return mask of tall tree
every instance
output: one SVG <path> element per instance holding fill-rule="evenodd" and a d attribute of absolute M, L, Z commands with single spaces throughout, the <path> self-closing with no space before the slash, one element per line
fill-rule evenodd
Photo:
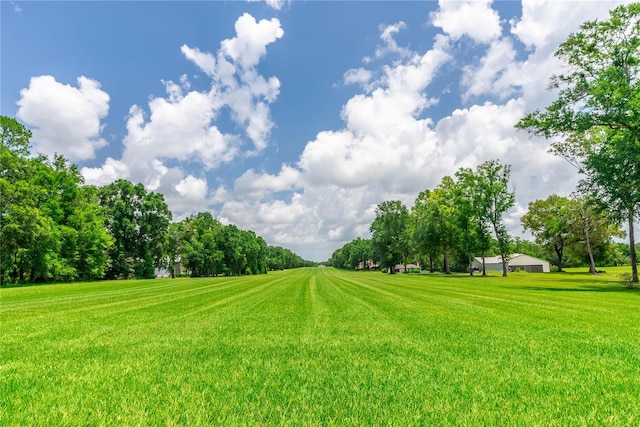
<path fill-rule="evenodd" d="M 450 264 L 450 257 L 451 251 L 459 240 L 459 230 L 457 222 L 459 213 L 456 204 L 456 184 L 451 177 L 445 176 L 438 187 L 432 191 L 419 193 L 411 213 L 414 217 L 413 236 L 418 239 L 416 247 L 425 249 L 436 248 L 443 254 L 443 271 L 447 274 L 451 273 Z"/>
<path fill-rule="evenodd" d="M 118 180 L 113 183 L 99 189 L 100 204 L 105 210 L 107 228 L 114 240 L 114 244 L 109 252 L 111 263 L 106 273 L 107 278 L 151 278 L 155 276 L 155 268 L 162 265 L 166 239 L 166 235 L 171 218 L 171 214 L 161 194 L 146 191 L 142 184 L 134 185 L 126 180 Z"/>
<path fill-rule="evenodd" d="M 515 193 L 508 188 L 511 165 L 503 165 L 494 160 L 485 162 L 478 166 L 474 178 L 476 190 L 473 194 L 474 199 L 474 203 L 478 210 L 479 216 L 484 224 L 490 224 L 498 244 L 498 247 L 502 261 L 503 272 L 503 276 L 507 276 L 508 266 L 509 246 L 509 234 L 503 220 L 504 214 L 515 205 Z"/>
<path fill-rule="evenodd" d="M 576 195 L 571 199 L 575 206 L 572 222 L 575 230 L 576 238 L 576 242 L 570 248 L 571 252 L 578 256 L 588 256 L 589 271 L 592 275 L 597 273 L 594 254 L 596 249 L 607 248 L 611 241 L 613 236 L 618 237 L 624 237 L 624 233 L 620 228 L 619 222 L 612 220 L 607 211 L 598 208 L 599 203 L 587 197 Z"/>
<path fill-rule="evenodd" d="M 108 251 L 113 243 L 113 239 L 109 234 L 105 224 L 104 213 L 98 204 L 97 188 L 90 186 L 81 186 L 79 192 L 74 213 L 68 218 L 68 225 L 76 231 L 74 242 L 73 264 L 77 271 L 77 279 L 82 280 L 93 280 L 103 278 L 107 268 L 109 259 Z"/>
<path fill-rule="evenodd" d="M 563 256 L 566 248 L 580 240 L 582 233 L 576 225 L 576 212 L 579 206 L 575 202 L 565 197 L 558 196 L 554 194 L 543 200 L 537 200 L 529 204 L 527 213 L 521 217 L 521 222 L 525 230 L 530 230 L 535 238 L 536 243 L 545 246 L 554 251 L 557 261 L 558 271 L 563 271 Z"/>
<path fill-rule="evenodd" d="M 537 110 L 525 116 L 516 126 L 547 138 L 560 137 L 552 144 L 555 151 L 578 166 L 585 175 L 584 187 L 588 188 L 607 204 L 611 214 L 628 222 L 632 267 L 632 281 L 639 282 L 633 228 L 635 220 L 640 212 L 640 118 L 640 3 L 619 6 L 611 11 L 609 20 L 586 22 L 559 47 L 555 55 L 567 65 L 567 73 L 553 76 L 550 87 L 559 90 L 558 98 L 543 111 Z"/>
<path fill-rule="evenodd" d="M 12 118 L 0 115 L 0 243 L 0 278 L 3 284 L 24 279 L 25 271 L 27 266 L 26 253 L 26 245 L 32 240 L 35 225 L 40 221 L 36 221 L 36 203 L 31 200 L 31 196 L 34 190 L 29 183 L 29 178 L 32 174 L 32 164 L 27 158 L 29 154 L 29 141 L 31 137 L 31 132 L 19 122 Z"/>
<path fill-rule="evenodd" d="M 429 260 L 429 269 L 432 273 L 436 270 L 434 264 L 439 253 L 440 247 L 438 239 L 437 227 L 430 221 L 429 202 L 431 195 L 431 190 L 427 189 L 418 194 L 411 211 L 409 233 L 416 252 L 420 255 L 426 255 Z"/>
<path fill-rule="evenodd" d="M 395 264 L 405 263 L 406 259 L 407 251 L 409 216 L 408 210 L 404 204 L 397 200 L 383 202 L 378 204 L 375 211 L 376 217 L 371 226 L 373 250 L 382 268 L 388 268 L 390 273 L 394 273 Z"/>
<path fill-rule="evenodd" d="M 485 259 L 485 255 L 491 246 L 491 237 L 486 223 L 483 217 L 484 210 L 481 203 L 482 199 L 481 189 L 478 184 L 478 180 L 473 170 L 466 168 L 461 168 L 456 172 L 457 184 L 456 182 L 455 203 L 457 210 L 457 223 L 458 227 L 462 233 L 461 244 L 462 249 L 467 255 L 469 266 L 469 273 L 473 276 L 473 254 L 476 250 L 480 251 L 482 259 L 482 274 L 486 276 Z"/>
<path fill-rule="evenodd" d="M 224 255 L 218 243 L 219 235 L 222 231 L 223 227 L 209 212 L 203 212 L 186 218 L 178 226 L 174 225 L 170 226 L 170 233 L 174 228 L 179 228 L 177 245 L 182 264 L 192 277 L 199 277 L 214 276 L 220 273 L 224 272 Z"/>

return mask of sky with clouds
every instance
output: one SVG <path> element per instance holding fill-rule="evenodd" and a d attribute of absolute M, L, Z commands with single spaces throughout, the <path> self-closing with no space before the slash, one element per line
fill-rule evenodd
<path fill-rule="evenodd" d="M 526 113 L 549 104 L 555 95 L 547 90 L 550 75 L 563 70 L 553 54 L 558 45 L 585 20 L 605 19 L 618 1 L 359 1 L 341 2 L 272 0 L 265 2 L 151 2 L 1 2 L 1 114 L 15 117 L 33 130 L 32 150 L 46 154 L 61 153 L 80 167 L 87 184 L 103 185 L 120 178 L 142 183 L 150 190 L 163 193 L 176 221 L 196 212 L 211 211 L 220 221 L 256 231 L 271 245 L 286 246 L 307 259 L 323 261 L 336 249 L 357 236 L 367 238 L 377 203 L 398 198 L 411 207 L 419 191 L 437 186 L 444 176 L 495 158 L 512 166 L 511 182 L 518 202 L 506 218 L 512 234 L 523 237 L 520 219 L 529 202 L 554 194 L 569 195 L 580 178 L 567 162 L 548 153 L 549 142 L 515 130 L 513 125 Z"/>

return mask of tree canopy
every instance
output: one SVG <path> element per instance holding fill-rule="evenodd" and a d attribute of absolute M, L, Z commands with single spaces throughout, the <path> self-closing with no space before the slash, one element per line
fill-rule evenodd
<path fill-rule="evenodd" d="M 517 127 L 548 138 L 556 138 L 552 144 L 553 150 L 578 167 L 585 176 L 582 186 L 598 196 L 614 216 L 628 220 L 633 281 L 638 282 L 637 262 L 633 230 L 634 220 L 640 212 L 640 113 L 640 3 L 619 6 L 612 10 L 608 20 L 586 22 L 557 49 L 555 55 L 567 65 L 567 72 L 552 77 L 551 88 L 559 91 L 557 99 L 543 110 L 537 110 L 520 119 Z"/>
<path fill-rule="evenodd" d="M 376 208 L 376 217 L 370 227 L 372 234 L 372 241 L 375 258 L 379 261 L 382 268 L 387 268 L 392 274 L 396 265 L 405 262 L 408 251 L 407 245 L 408 237 L 409 215 L 408 210 L 404 204 L 397 200 L 381 202 Z"/>
<path fill-rule="evenodd" d="M 134 184 L 126 180 L 119 180 L 100 188 L 85 185 L 76 165 L 71 164 L 62 156 L 31 156 L 29 142 L 31 132 L 14 119 L 0 115 L 0 284 L 55 281 L 139 278 L 153 278 L 160 267 L 195 276 L 212 276 L 220 274 L 251 274 L 266 273 L 267 269 L 293 268 L 311 264 L 289 250 L 282 248 L 269 248 L 264 240 L 252 231 L 238 229 L 235 225 L 222 225 L 207 212 L 197 214 L 177 223 L 171 223 L 172 215 L 161 194 L 147 191 L 142 184 Z"/>

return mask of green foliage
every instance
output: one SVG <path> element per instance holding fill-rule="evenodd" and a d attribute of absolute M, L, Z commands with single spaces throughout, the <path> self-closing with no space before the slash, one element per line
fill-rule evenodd
<path fill-rule="evenodd" d="M 582 234 L 582 223 L 574 221 L 577 219 L 576 211 L 578 211 L 577 202 L 556 195 L 552 195 L 544 200 L 537 200 L 529 204 L 527 213 L 521 217 L 521 222 L 525 230 L 530 230 L 536 239 L 536 243 L 547 247 L 555 252 L 557 262 L 558 270 L 562 272 L 564 250 L 569 246 L 579 241 Z"/>
<path fill-rule="evenodd" d="M 162 265 L 164 254 L 167 230 L 172 216 L 161 194 L 147 191 L 141 183 L 135 185 L 128 181 L 120 179 L 99 189 L 98 194 L 100 203 L 106 216 L 106 226 L 115 243 L 110 249 L 109 253 L 111 262 L 106 272 L 106 277 L 111 279 L 146 278 L 155 278 L 155 268 Z"/>
<path fill-rule="evenodd" d="M 633 281 L 638 282 L 633 224 L 640 212 L 640 147 L 640 45 L 640 3 L 618 6 L 610 12 L 610 20 L 586 22 L 557 49 L 556 56 L 565 63 L 567 72 L 553 77 L 551 87 L 558 90 L 558 98 L 543 111 L 537 110 L 523 117 L 516 126 L 537 135 L 562 138 L 552 143 L 553 151 L 574 164 L 586 176 L 580 185 L 605 207 L 616 221 L 628 221 L 631 252 Z"/>
<path fill-rule="evenodd" d="M 304 267 L 309 267 L 315 265 L 315 263 L 310 261 L 305 260 L 295 253 L 288 249 L 277 246 L 269 246 L 267 249 L 267 266 L 269 270 L 280 270 Z"/>
<path fill-rule="evenodd" d="M 376 217 L 370 227 L 372 234 L 372 246 L 375 259 L 379 260 L 381 267 L 393 272 L 396 264 L 405 262 L 408 251 L 407 243 L 409 239 L 408 229 L 409 225 L 409 214 L 407 208 L 398 200 L 381 202 L 376 208 Z"/>
<path fill-rule="evenodd" d="M 176 239 L 171 242 L 170 252 L 174 250 L 172 268 L 175 273 L 175 261 L 179 259 L 182 269 L 190 272 L 191 277 L 201 277 L 214 276 L 225 271 L 224 255 L 216 240 L 223 227 L 209 212 L 193 215 L 178 223 L 170 224 L 169 234 Z"/>
<path fill-rule="evenodd" d="M 224 275 L 265 274 L 269 270 L 288 269 L 314 265 L 315 263 L 306 261 L 288 249 L 280 247 L 269 247 L 262 237 L 256 235 L 253 231 L 241 230 L 234 225 L 222 226 L 210 213 L 206 212 L 190 216 L 178 223 L 170 224 L 166 245 L 166 257 L 165 264 L 173 277 L 187 274 L 193 277 L 206 277 Z"/>
<path fill-rule="evenodd" d="M 100 188 L 85 186 L 77 167 L 61 156 L 54 156 L 51 160 L 43 156 L 30 157 L 29 146 L 30 131 L 13 119 L 0 116 L 1 144 L 0 156 L 0 285 L 52 281 L 92 280 L 105 278 L 153 278 L 158 267 L 168 268 L 173 276 L 184 274 L 183 269 L 195 276 L 214 276 L 218 274 L 265 274 L 269 265 L 269 254 L 266 242 L 252 231 L 240 230 L 233 225 L 223 226 L 208 213 L 200 213 L 170 226 L 171 214 L 161 194 L 146 191 L 143 185 L 120 180 Z M 281 248 L 273 252 L 279 254 L 278 268 L 292 268 L 311 264 L 289 251 Z"/>
<path fill-rule="evenodd" d="M 492 228 L 497 241 L 500 254 L 503 260 L 503 276 L 507 276 L 507 261 L 510 250 L 510 238 L 502 218 L 505 213 L 515 205 L 515 193 L 508 190 L 508 185 L 510 174 L 511 165 L 502 165 L 497 161 L 487 161 L 477 167 L 473 181 L 477 189 L 474 193 L 474 204 L 477 208 L 480 217 L 485 224 L 489 224 Z"/>
<path fill-rule="evenodd" d="M 240 230 L 234 225 L 228 225 L 223 228 L 217 236 L 216 242 L 222 253 L 226 274 L 247 274 L 247 268 L 255 273 L 266 273 L 268 264 L 267 257 L 267 245 L 261 237 L 257 237 L 254 232 L 248 231 Z"/>
<path fill-rule="evenodd" d="M 373 247 L 373 243 L 371 239 L 363 239 L 358 237 L 333 253 L 331 258 L 333 267 L 344 269 L 371 269 L 376 263 L 373 258 L 374 254 Z"/>
<path fill-rule="evenodd" d="M 637 282 L 633 281 L 633 277 L 632 273 L 628 272 L 627 272 L 620 274 L 619 277 L 624 286 L 629 289 L 635 289 L 639 286 Z"/>
<path fill-rule="evenodd" d="M 81 186 L 83 180 L 76 166 L 68 164 L 63 156 L 54 156 L 52 161 L 43 156 L 29 157 L 29 139 L 32 133 L 13 119 L 1 116 L 2 142 L 0 157 L 0 217 L 2 221 L 0 225 L 0 283 L 4 285 L 20 282 L 67 281 L 76 279 L 90 280 L 102 277 L 108 261 L 106 252 L 112 243 L 104 225 L 102 212 L 97 208 L 95 194 L 91 188 Z"/>
<path fill-rule="evenodd" d="M 413 225 L 412 230 L 417 247 L 432 257 L 435 251 L 442 252 L 443 256 L 443 269 L 445 273 L 451 273 L 449 258 L 450 252 L 460 240 L 462 231 L 457 225 L 460 218 L 456 194 L 456 183 L 449 177 L 445 177 L 436 189 L 420 193 L 412 210 Z"/>
<path fill-rule="evenodd" d="M 507 189 L 510 167 L 493 161 L 482 163 L 476 170 L 462 168 L 456 173 L 455 178 L 444 177 L 439 186 L 433 190 L 425 190 L 418 195 L 411 212 L 411 223 L 410 232 L 413 248 L 418 258 L 428 257 L 431 272 L 435 271 L 434 261 L 439 261 L 442 255 L 444 273 L 451 273 L 451 266 L 458 271 L 467 271 L 473 276 L 472 262 L 474 254 L 478 253 L 484 256 L 491 251 L 492 243 L 489 228 L 493 229 L 496 239 L 499 253 L 506 257 L 509 251 L 509 237 L 501 216 L 515 204 L 515 195 Z"/>
<path fill-rule="evenodd" d="M 71 425 L 481 425 L 637 425 L 640 411 L 638 366 L 640 323 L 637 298 L 622 286 L 616 276 L 630 267 L 595 276 L 573 270 L 563 274 L 470 277 L 461 275 L 390 275 L 342 271 L 330 268 L 300 269 L 255 276 L 142 281 L 86 283 L 1 289 L 2 308 L 0 312 L 2 361 L 0 380 L 0 401 L 0 426 Z"/>

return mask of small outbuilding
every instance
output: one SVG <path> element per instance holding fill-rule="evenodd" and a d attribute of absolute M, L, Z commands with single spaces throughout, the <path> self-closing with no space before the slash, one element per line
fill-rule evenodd
<path fill-rule="evenodd" d="M 508 267 L 510 271 L 516 271 L 517 270 L 529 272 L 550 272 L 550 262 L 524 254 L 513 254 L 509 256 Z M 485 266 L 487 271 L 502 271 L 502 259 L 499 255 L 494 257 L 485 257 Z M 472 261 L 473 268 L 479 271 L 482 271 L 482 257 L 477 257 Z"/>

